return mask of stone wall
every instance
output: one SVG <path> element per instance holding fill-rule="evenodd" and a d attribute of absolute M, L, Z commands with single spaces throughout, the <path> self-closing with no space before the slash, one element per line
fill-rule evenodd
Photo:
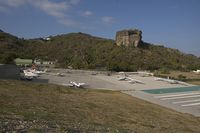
<path fill-rule="evenodd" d="M 119 46 L 123 45 L 126 46 L 133 46 L 138 47 L 140 45 L 142 38 L 142 32 L 140 30 L 134 29 L 129 29 L 127 30 L 122 30 L 117 32 L 116 35 L 116 44 Z"/>

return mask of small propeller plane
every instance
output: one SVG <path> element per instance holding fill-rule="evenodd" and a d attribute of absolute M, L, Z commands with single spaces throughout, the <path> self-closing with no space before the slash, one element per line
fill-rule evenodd
<path fill-rule="evenodd" d="M 123 81 L 127 81 L 132 84 L 134 83 L 138 83 L 143 84 L 145 83 L 139 80 L 135 79 L 125 76 L 123 77 L 118 77 L 117 79 L 120 81 L 125 80 Z"/>
<path fill-rule="evenodd" d="M 200 70 L 198 70 L 194 71 L 196 70 L 192 71 L 197 74 L 200 74 Z"/>
<path fill-rule="evenodd" d="M 64 83 L 62 85 L 70 87 L 82 88 L 87 85 L 85 84 L 87 83 L 78 83 L 74 81 L 70 81 L 68 84 Z"/>

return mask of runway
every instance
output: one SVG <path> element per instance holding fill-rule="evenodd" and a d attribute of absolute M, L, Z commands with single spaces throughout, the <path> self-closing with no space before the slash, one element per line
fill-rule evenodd
<path fill-rule="evenodd" d="M 200 116 L 200 91 L 194 91 L 178 92 L 174 93 L 160 94 L 154 94 L 148 93 L 144 91 L 127 91 L 122 93 L 125 93 L 139 98 L 165 107 L 173 109 L 180 112 L 185 113 L 191 114 L 195 116 Z M 198 86 L 199 87 L 200 89 L 200 86 Z"/>
<path fill-rule="evenodd" d="M 182 84 L 172 84 L 162 81 L 155 81 L 155 77 L 151 76 L 145 77 L 135 74 L 131 74 L 127 77 L 137 80 L 142 81 L 142 83 L 131 83 L 125 80 L 120 81 L 119 78 L 121 75 L 117 73 L 113 73 L 109 74 L 105 71 L 91 71 L 77 70 L 57 69 L 52 70 L 52 71 L 42 75 L 37 79 L 34 82 L 41 80 L 42 81 L 46 79 L 49 83 L 61 85 L 69 83 L 71 81 L 87 83 L 87 88 L 94 89 L 98 89 L 118 91 L 147 101 L 153 103 L 184 113 L 193 114 L 191 115 L 200 116 L 200 87 L 189 84 L 186 86 Z M 62 76 L 58 76 L 57 73 L 62 73 Z"/>

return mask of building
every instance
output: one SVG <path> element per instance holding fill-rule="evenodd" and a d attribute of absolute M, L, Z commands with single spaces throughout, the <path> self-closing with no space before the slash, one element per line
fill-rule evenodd
<path fill-rule="evenodd" d="M 16 65 L 12 64 L 0 64 L 0 79 L 19 79 L 20 75 L 20 70 Z"/>
<path fill-rule="evenodd" d="M 14 61 L 16 65 L 21 66 L 30 66 L 33 62 L 33 60 L 31 59 L 24 59 L 16 58 Z"/>

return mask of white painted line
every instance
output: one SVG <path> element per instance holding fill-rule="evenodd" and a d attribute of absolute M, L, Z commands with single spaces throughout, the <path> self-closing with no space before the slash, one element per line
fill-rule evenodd
<path fill-rule="evenodd" d="M 191 103 L 193 104 L 188 104 L 182 105 L 180 106 L 186 107 L 191 106 L 195 106 L 200 105 L 200 103 Z"/>
<path fill-rule="evenodd" d="M 200 95 L 193 95 L 191 96 L 176 97 L 172 97 L 160 99 L 161 100 L 167 100 L 180 99 L 189 98 L 196 97 L 200 97 Z"/>
<path fill-rule="evenodd" d="M 182 94 L 170 95 L 166 95 L 158 96 L 154 96 L 154 98 L 162 98 L 171 97 L 182 96 L 193 95 L 200 94 L 199 92 L 195 92 L 197 93 L 186 93 Z"/>
<path fill-rule="evenodd" d="M 196 102 L 200 101 L 200 99 L 194 99 L 196 100 L 191 100 L 183 101 L 173 102 L 171 103 L 176 104 L 185 103 Z"/>

